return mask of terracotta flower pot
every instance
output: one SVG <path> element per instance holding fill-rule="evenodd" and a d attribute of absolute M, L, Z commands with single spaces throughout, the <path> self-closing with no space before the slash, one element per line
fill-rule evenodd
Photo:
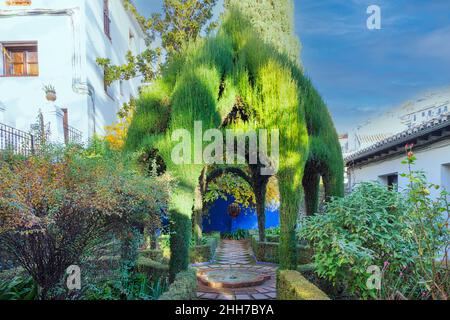
<path fill-rule="evenodd" d="M 46 94 L 46 98 L 48 101 L 52 101 L 52 102 L 56 101 L 57 97 L 56 98 L 56 93 L 52 92 L 47 92 Z"/>
<path fill-rule="evenodd" d="M 241 212 L 241 209 L 239 205 L 234 203 L 228 206 L 228 214 L 234 219 L 238 217 Z"/>

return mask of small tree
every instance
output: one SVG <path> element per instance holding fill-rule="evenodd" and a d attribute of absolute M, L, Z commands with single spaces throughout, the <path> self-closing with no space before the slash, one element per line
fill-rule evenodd
<path fill-rule="evenodd" d="M 109 58 L 97 58 L 97 64 L 104 69 L 105 81 L 108 86 L 118 80 L 129 80 L 138 77 L 142 77 L 144 81 L 149 82 L 155 79 L 159 74 L 162 58 L 164 51 L 167 59 L 180 53 L 187 43 L 195 41 L 204 29 L 210 30 L 216 26 L 216 22 L 210 22 L 213 15 L 213 9 L 218 0 L 202 0 L 194 1 L 164 0 L 163 11 L 163 15 L 158 13 L 153 15 L 147 19 L 141 15 L 130 1 L 126 0 L 125 2 L 126 9 L 130 11 L 137 19 L 146 34 L 147 49 L 142 53 L 135 55 L 130 51 L 126 55 L 126 63 L 119 65 L 112 65 Z M 162 47 L 152 48 L 151 44 L 157 35 L 162 41 Z"/>
<path fill-rule="evenodd" d="M 450 282 L 450 274 L 448 262 L 448 253 L 450 249 L 450 234 L 449 230 L 450 212 L 450 195 L 449 190 L 442 189 L 439 185 L 427 182 L 425 172 L 413 170 L 413 168 L 417 159 L 413 152 L 413 145 L 406 145 L 407 158 L 403 162 L 408 168 L 408 172 L 400 176 L 408 179 L 409 183 L 408 196 L 408 202 L 412 205 L 409 212 L 410 217 L 414 221 L 412 233 L 418 249 L 417 256 L 417 268 L 422 280 L 425 284 L 433 299 L 437 299 L 448 300 L 449 296 Z M 434 190 L 438 197 L 432 198 L 430 190 Z"/>
<path fill-rule="evenodd" d="M 416 248 L 411 232 L 408 215 L 407 204 L 401 194 L 390 190 L 383 185 L 373 182 L 361 183 L 350 195 L 343 198 L 336 198 L 326 205 L 326 213 L 305 218 L 299 236 L 309 240 L 315 251 L 314 262 L 317 267 L 316 271 L 319 276 L 328 280 L 335 284 L 345 284 L 349 293 L 365 298 L 376 298 L 378 294 L 377 288 L 370 288 L 366 284 L 370 276 L 368 269 L 371 265 L 381 268 L 389 263 L 390 271 L 398 273 L 406 267 L 411 267 L 414 263 Z"/>
<path fill-rule="evenodd" d="M 163 10 L 164 14 L 154 14 L 152 17 L 154 31 L 162 38 L 162 45 L 169 57 L 181 52 L 185 44 L 196 40 L 204 28 L 211 29 L 217 25 L 213 22 L 208 24 L 213 15 L 213 10 L 218 0 L 199 0 L 195 1 L 185 0 L 164 0 Z"/>
<path fill-rule="evenodd" d="M 49 290 L 55 287 L 62 279 L 67 268 L 71 265 L 80 263 L 83 255 L 93 244 L 95 240 L 114 230 L 126 229 L 126 226 L 138 226 L 152 223 L 158 226 L 160 209 L 167 197 L 165 188 L 161 187 L 164 183 L 152 183 L 151 179 L 142 178 L 131 170 L 125 170 L 125 166 L 110 159 L 91 157 L 87 157 L 77 150 L 71 149 L 63 151 L 51 152 L 43 156 L 34 156 L 24 160 L 0 161 L 0 242 L 2 249 L 12 254 L 20 265 L 28 272 L 39 285 L 41 299 L 49 298 Z"/>

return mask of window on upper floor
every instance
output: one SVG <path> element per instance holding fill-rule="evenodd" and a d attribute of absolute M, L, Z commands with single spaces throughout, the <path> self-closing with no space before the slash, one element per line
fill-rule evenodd
<path fill-rule="evenodd" d="M 448 192 L 450 192 L 450 163 L 446 164 L 443 164 L 441 168 L 441 186 Z"/>
<path fill-rule="evenodd" d="M 387 176 L 387 185 L 390 190 L 393 190 L 398 191 L 398 174 L 395 174 Z"/>
<path fill-rule="evenodd" d="M 109 5 L 109 0 L 104 0 L 103 10 L 104 12 L 104 31 L 106 36 L 111 40 L 111 23 Z"/>
<path fill-rule="evenodd" d="M 129 34 L 129 46 L 130 50 L 133 49 L 134 45 L 135 36 L 133 32 L 130 29 Z"/>
<path fill-rule="evenodd" d="M 37 42 L 6 42 L 0 43 L 1 53 L 1 60 L 0 75 L 6 77 L 34 76 L 38 76 L 39 74 L 38 49 Z"/>
<path fill-rule="evenodd" d="M 444 109 L 444 113 L 448 111 L 448 106 L 445 106 Z"/>
<path fill-rule="evenodd" d="M 399 191 L 398 190 L 398 173 L 392 173 L 394 174 L 382 175 L 384 176 L 379 176 L 379 180 L 385 185 L 387 186 L 389 190 Z"/>
<path fill-rule="evenodd" d="M 31 5 L 31 0 L 8 0 L 7 2 L 6 0 L 6 5 L 11 6 L 27 6 Z"/>

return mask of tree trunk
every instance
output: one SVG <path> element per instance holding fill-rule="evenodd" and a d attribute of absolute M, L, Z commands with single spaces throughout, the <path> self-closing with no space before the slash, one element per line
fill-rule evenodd
<path fill-rule="evenodd" d="M 258 220 L 259 242 L 265 242 L 266 237 L 265 236 L 265 226 L 266 222 L 265 215 L 265 210 L 266 196 L 267 186 L 270 177 L 261 175 L 261 169 L 260 165 L 251 165 L 249 166 L 251 173 L 251 183 L 253 191 L 255 195 L 257 216 Z"/>
<path fill-rule="evenodd" d="M 304 199 L 305 205 L 306 215 L 309 216 L 313 215 L 318 212 L 319 207 L 320 185 L 320 176 L 318 172 L 314 167 L 313 162 L 308 162 L 305 167 L 305 170 L 302 183 L 304 191 Z"/>
<path fill-rule="evenodd" d="M 265 234 L 265 228 L 266 222 L 265 209 L 266 197 L 267 183 L 266 179 L 257 179 L 260 181 L 254 185 L 254 190 L 256 202 L 256 208 L 258 221 L 259 241 L 264 243 L 266 239 Z"/>
<path fill-rule="evenodd" d="M 201 244 L 203 234 L 202 229 L 203 216 L 206 210 L 204 202 L 204 197 L 206 192 L 207 186 L 207 167 L 204 167 L 199 178 L 199 183 L 195 190 L 195 195 L 193 211 L 192 224 L 192 228 L 194 239 L 197 244 Z"/>
<path fill-rule="evenodd" d="M 193 234 L 195 241 L 196 244 L 201 244 L 202 236 L 202 221 L 203 203 L 203 199 L 200 186 L 198 186 L 195 191 L 195 195 L 193 213 L 192 221 L 193 227 Z"/>

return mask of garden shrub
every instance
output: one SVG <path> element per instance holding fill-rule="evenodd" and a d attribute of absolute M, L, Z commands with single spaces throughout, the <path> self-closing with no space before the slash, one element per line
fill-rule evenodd
<path fill-rule="evenodd" d="M 280 228 L 278 227 L 272 227 L 274 228 L 269 228 L 265 230 L 266 236 L 279 236 L 280 234 Z"/>
<path fill-rule="evenodd" d="M 297 271 L 298 271 L 303 274 L 304 273 L 310 273 L 314 272 L 316 268 L 315 264 L 311 263 L 307 264 L 300 265 L 298 266 Z"/>
<path fill-rule="evenodd" d="M 217 237 L 211 236 L 201 238 L 205 241 L 206 244 L 191 247 L 190 252 L 190 262 L 195 264 L 196 263 L 200 263 L 212 261 L 215 255 L 215 252 L 218 245 L 219 241 Z"/>
<path fill-rule="evenodd" d="M 35 300 L 38 296 L 38 286 L 36 282 L 29 276 L 20 275 L 6 281 L 2 281 L 0 277 L 0 301 L 5 300 Z"/>
<path fill-rule="evenodd" d="M 280 239 L 280 236 L 276 235 L 266 235 L 266 242 L 273 243 L 279 243 Z"/>
<path fill-rule="evenodd" d="M 278 300 L 330 300 L 328 296 L 322 291 L 310 282 L 303 277 L 299 272 L 290 270 L 282 270 L 278 271 L 277 278 L 277 290 Z"/>
<path fill-rule="evenodd" d="M 422 171 L 414 170 L 416 157 L 413 151 L 414 145 L 406 145 L 405 149 L 407 157 L 402 163 L 407 165 L 408 171 L 400 176 L 406 178 L 409 183 L 407 191 L 406 189 L 407 200 L 410 205 L 408 213 L 412 222 L 411 224 L 414 241 L 417 246 L 417 253 L 416 272 L 421 283 L 425 283 L 426 291 L 421 294 L 425 297 L 429 296 L 434 299 L 448 300 L 450 292 L 450 271 L 449 262 L 450 240 L 450 231 L 449 227 L 450 217 L 450 191 L 440 186 L 427 182 L 426 174 Z M 435 196 L 433 197 L 430 190 L 434 190 Z"/>
<path fill-rule="evenodd" d="M 93 257 L 96 261 L 95 265 L 100 268 L 104 270 L 117 269 L 121 266 L 122 258 L 119 254 L 115 256 L 100 256 L 99 258 Z"/>
<path fill-rule="evenodd" d="M 163 260 L 169 260 L 171 256 L 170 241 L 170 235 L 166 234 L 162 234 L 164 235 L 160 235 L 157 241 L 158 241 L 158 246 L 161 251 L 162 249 L 163 256 Z"/>
<path fill-rule="evenodd" d="M 170 285 L 169 290 L 162 295 L 159 300 L 197 300 L 197 275 L 195 269 L 188 269 L 188 270 L 178 273 L 175 278 L 174 282 Z"/>
<path fill-rule="evenodd" d="M 279 243 L 280 239 L 280 229 L 279 227 L 275 227 L 273 228 L 269 228 L 265 230 L 265 238 L 266 236 L 265 242 L 272 242 Z"/>
<path fill-rule="evenodd" d="M 248 239 L 250 238 L 250 234 L 248 230 L 239 229 L 239 230 L 232 232 L 224 232 L 221 234 L 221 238 L 227 240 L 243 240 Z"/>
<path fill-rule="evenodd" d="M 279 243 L 269 242 L 260 242 L 253 238 L 252 243 L 252 247 L 257 260 L 262 262 L 279 263 L 280 259 L 279 258 L 280 253 L 279 249 L 280 245 Z M 296 249 L 297 263 L 301 265 L 307 264 L 311 263 L 313 254 L 312 250 L 309 246 L 297 245 Z"/>
<path fill-rule="evenodd" d="M 190 250 L 190 263 L 196 264 L 197 263 L 201 263 L 210 261 L 212 257 L 211 248 L 211 246 L 207 244 L 208 245 L 203 245 L 192 247 Z"/>
<path fill-rule="evenodd" d="M 129 274 L 122 274 L 122 276 L 116 279 L 110 279 L 106 281 L 94 284 L 89 284 L 87 290 L 85 290 L 81 299 L 92 300 L 156 300 L 160 297 L 162 293 L 166 291 L 168 287 L 168 281 L 166 276 L 149 278 L 146 274 L 140 273 L 133 273 Z"/>
<path fill-rule="evenodd" d="M 163 261 L 163 251 L 159 249 L 145 249 L 140 252 L 143 257 L 151 259 L 159 262 Z"/>
<path fill-rule="evenodd" d="M 131 249 L 125 244 L 135 237 L 133 232 L 143 227 L 156 228 L 159 224 L 161 211 L 166 208 L 170 185 L 168 177 L 145 177 L 139 174 L 138 170 L 129 159 L 122 159 L 117 154 L 99 155 L 92 149 L 85 151 L 72 147 L 65 149 L 57 149 L 50 146 L 47 152 L 24 159 L 12 159 L 0 162 L 0 240 L 2 250 L 6 250 L 15 257 L 16 262 L 26 270 L 38 284 L 41 299 L 48 298 L 49 290 L 61 282 L 67 267 L 74 264 L 81 264 L 84 257 L 106 235 L 114 231 L 120 236 L 125 250 Z M 131 254 L 128 258 L 132 259 L 135 254 Z"/>
<path fill-rule="evenodd" d="M 146 274 L 149 278 L 153 277 L 168 276 L 169 268 L 168 264 L 164 264 L 146 257 L 140 256 L 137 261 L 136 266 L 138 272 L 141 273 Z"/>
<path fill-rule="evenodd" d="M 411 267 L 414 261 L 416 250 L 409 222 L 407 206 L 401 194 L 390 190 L 381 184 L 369 182 L 360 184 L 352 193 L 344 198 L 333 199 L 326 207 L 326 213 L 308 217 L 304 222 L 299 235 L 309 240 L 314 249 L 314 261 L 318 275 L 335 283 L 342 282 L 346 284 L 350 293 L 359 295 L 363 298 L 376 297 L 377 293 L 375 289 L 369 289 L 366 284 L 369 277 L 368 267 L 374 265 L 382 268 L 389 263 L 391 269 L 398 273 L 406 267 Z"/>

